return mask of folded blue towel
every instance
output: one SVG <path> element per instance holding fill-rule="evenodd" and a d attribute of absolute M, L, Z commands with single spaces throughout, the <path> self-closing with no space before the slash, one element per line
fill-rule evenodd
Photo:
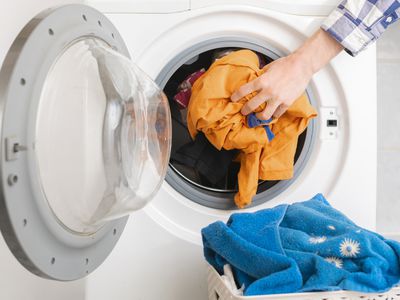
<path fill-rule="evenodd" d="M 255 113 L 252 113 L 247 116 L 247 124 L 249 128 L 253 128 L 261 125 L 265 125 L 263 126 L 266 132 L 268 140 L 271 141 L 275 136 L 271 129 L 270 128 L 269 123 L 272 122 L 273 118 L 271 117 L 270 119 L 266 120 L 262 120 L 257 118 Z"/>
<path fill-rule="evenodd" d="M 232 267 L 238 286 L 245 286 L 244 295 L 256 295 L 316 291 L 351 290 L 363 292 L 384 292 L 400 281 L 400 243 L 386 239 L 380 235 L 359 227 L 341 213 L 330 206 L 322 195 L 318 194 L 310 200 L 289 205 L 282 205 L 252 213 L 237 213 L 232 215 L 226 225 L 219 221 L 212 224 L 202 230 L 205 258 L 219 273 L 223 274 L 223 266 L 228 263 Z"/>

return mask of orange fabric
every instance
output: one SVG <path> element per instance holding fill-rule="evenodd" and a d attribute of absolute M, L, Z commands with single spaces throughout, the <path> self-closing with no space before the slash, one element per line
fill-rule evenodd
<path fill-rule="evenodd" d="M 257 55 L 249 50 L 241 50 L 232 53 L 214 62 L 206 73 L 196 81 L 193 87 L 188 109 L 188 129 L 193 139 L 198 131 L 202 131 L 210 142 L 218 149 L 239 149 L 240 153 L 238 158 L 241 165 L 238 175 L 239 190 L 234 199 L 237 206 L 241 208 L 251 203 L 251 199 L 256 193 L 259 179 L 264 180 L 279 180 L 290 179 L 293 175 L 293 166 L 298 137 L 306 128 L 310 119 L 316 116 L 316 111 L 310 104 L 306 95 L 299 97 L 287 111 L 270 125 L 275 136 L 270 143 L 263 127 L 247 128 L 246 117 L 239 113 L 242 107 L 255 93 L 246 97 L 235 103 L 230 100 L 231 94 L 244 84 L 260 76 L 268 66 L 262 70 L 258 68 L 259 61 Z M 258 108 L 259 111 L 265 108 L 265 103 Z"/>

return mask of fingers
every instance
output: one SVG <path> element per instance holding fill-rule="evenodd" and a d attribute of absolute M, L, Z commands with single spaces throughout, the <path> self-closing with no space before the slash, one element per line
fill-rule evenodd
<path fill-rule="evenodd" d="M 234 103 L 238 101 L 247 95 L 252 93 L 256 91 L 261 91 L 245 104 L 240 112 L 244 115 L 248 115 L 258 107 L 264 102 L 269 101 L 263 112 L 257 113 L 257 118 L 264 120 L 268 120 L 273 116 L 276 118 L 278 118 L 285 113 L 288 108 L 288 106 L 280 101 L 268 100 L 272 97 L 270 97 L 265 86 L 261 87 L 259 80 L 254 80 L 239 88 L 236 92 L 232 94 L 231 99 Z"/>
<path fill-rule="evenodd" d="M 273 114 L 273 117 L 278 118 L 282 116 L 287 110 L 289 107 L 289 106 L 285 104 L 282 104 L 278 106 L 278 107 Z"/>
<path fill-rule="evenodd" d="M 264 102 L 268 100 L 268 97 L 266 93 L 260 92 L 245 104 L 242 109 L 241 112 L 243 115 L 248 115 Z"/>
<path fill-rule="evenodd" d="M 242 98 L 251 93 L 258 90 L 257 80 L 254 80 L 250 82 L 246 84 L 245 84 L 239 88 L 236 92 L 232 94 L 231 99 L 233 102 L 237 102 L 238 101 Z"/>
<path fill-rule="evenodd" d="M 263 120 L 267 120 L 271 118 L 274 114 L 280 104 L 277 101 L 271 100 L 267 102 L 267 105 L 265 109 L 261 112 L 256 114 L 257 118 Z"/>

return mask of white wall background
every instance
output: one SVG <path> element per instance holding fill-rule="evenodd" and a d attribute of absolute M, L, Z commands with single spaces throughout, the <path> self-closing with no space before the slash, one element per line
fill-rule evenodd
<path fill-rule="evenodd" d="M 378 209 L 377 213 L 378 221 L 378 230 L 385 232 L 400 232 L 400 129 L 400 21 L 396 22 L 383 35 L 378 42 L 378 104 L 378 184 L 377 189 Z M 368 130 L 368 123 L 366 119 L 366 130 Z"/>

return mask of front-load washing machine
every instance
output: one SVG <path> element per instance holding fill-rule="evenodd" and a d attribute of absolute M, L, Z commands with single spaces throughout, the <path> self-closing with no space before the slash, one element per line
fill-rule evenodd
<path fill-rule="evenodd" d="M 172 99 L 177 83 L 192 72 L 209 66 L 219 50 L 245 48 L 256 51 L 267 63 L 290 53 L 318 28 L 326 15 L 339 3 L 335 0 L 286 2 L 281 0 L 249 1 L 204 0 L 152 1 L 94 1 L 81 5 L 72 5 L 50 9 L 33 18 L 18 35 L 4 60 L 0 75 L 1 119 L 1 230 L 8 247 L 20 263 L 35 275 L 25 279 L 32 282 L 22 294 L 12 282 L 0 289 L 0 295 L 12 299 L 50 299 L 58 291 L 75 290 L 74 299 L 207 299 L 205 264 L 203 260 L 200 229 L 215 220 L 226 220 L 235 209 L 232 199 L 237 189 L 235 167 L 230 168 L 223 183 L 216 186 L 197 174 L 195 170 L 186 168 L 167 158 L 181 145 L 190 140 L 181 123 Z M 354 58 L 343 52 L 314 77 L 307 90 L 308 99 L 318 109 L 318 116 L 298 139 L 293 180 L 260 182 L 252 206 L 243 211 L 253 211 L 281 204 L 305 200 L 320 192 L 336 207 L 362 226 L 374 230 L 376 209 L 376 60 L 374 46 Z M 22 274 L 21 266 L 11 265 L 5 273 Z M 108 212 L 93 209 L 99 202 L 110 208 Z M 56 284 L 34 276 L 69 282 Z M 136 199 L 133 205 L 124 205 L 123 199 Z M 52 296 L 46 296 L 46 285 L 52 288 Z M 91 222 L 82 222 L 94 216 L 102 216 Z M 157 86 L 164 90 L 166 97 L 157 92 Z M 126 213 L 135 210 L 128 219 Z M 120 206 L 113 206 L 118 198 Z"/>

